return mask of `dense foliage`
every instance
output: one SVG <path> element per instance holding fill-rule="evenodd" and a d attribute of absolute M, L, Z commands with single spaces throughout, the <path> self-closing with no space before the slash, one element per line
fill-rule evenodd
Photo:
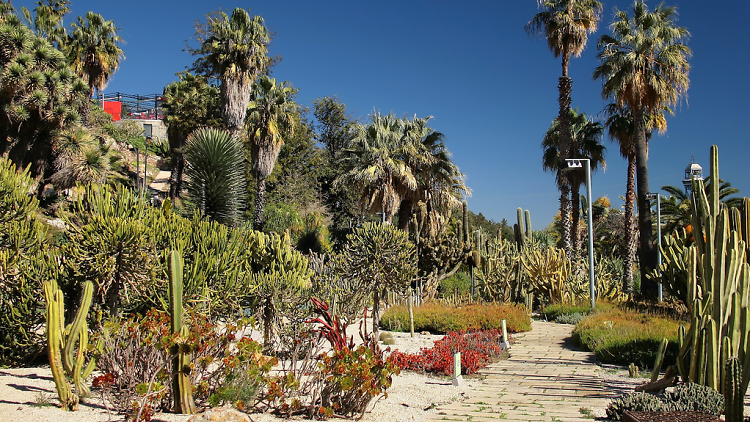
<path fill-rule="evenodd" d="M 582 345 L 593 352 L 601 361 L 627 365 L 634 363 L 642 367 L 650 368 L 654 363 L 659 344 L 665 337 L 669 342 L 665 359 L 666 362 L 673 362 L 677 356 L 678 348 L 678 328 L 684 323 L 670 318 L 651 315 L 618 307 L 608 306 L 599 308 L 593 313 L 581 321 L 576 327 L 573 333 L 573 338 Z"/>

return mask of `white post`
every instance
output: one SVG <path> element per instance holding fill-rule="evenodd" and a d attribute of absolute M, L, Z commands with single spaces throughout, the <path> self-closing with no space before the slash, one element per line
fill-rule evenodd
<path fill-rule="evenodd" d="M 506 320 L 503 319 L 501 322 L 502 324 L 502 340 L 500 345 L 501 349 L 507 350 L 510 346 L 509 347 L 509 342 L 506 323 Z"/>
<path fill-rule="evenodd" d="M 455 386 L 460 386 L 464 384 L 464 381 L 461 374 L 461 353 L 457 351 L 454 355 L 453 373 L 452 384 Z"/>

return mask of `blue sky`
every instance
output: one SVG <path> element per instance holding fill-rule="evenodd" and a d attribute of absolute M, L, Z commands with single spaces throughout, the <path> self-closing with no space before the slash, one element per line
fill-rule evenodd
<path fill-rule="evenodd" d="M 468 199 L 470 210 L 500 222 L 503 217 L 513 223 L 518 206 L 529 210 L 536 230 L 550 224 L 559 204 L 553 174 L 541 171 L 541 138 L 557 113 L 557 82 L 561 72 L 560 61 L 552 56 L 543 40 L 529 38 L 523 27 L 538 11 L 535 0 L 477 1 L 310 1 L 272 0 L 252 2 L 207 1 L 109 1 L 73 0 L 66 25 L 90 9 L 115 22 L 120 31 L 126 58 L 105 91 L 133 94 L 158 93 L 195 59 L 183 50 L 186 44 L 194 45 L 194 23 L 213 10 L 243 7 L 262 17 L 275 36 L 269 52 L 283 58 L 273 71 L 274 78 L 290 81 L 299 91 L 297 101 L 305 106 L 318 97 L 337 95 L 347 106 L 350 113 L 364 122 L 373 110 L 400 115 L 434 116 L 430 126 L 446 135 L 446 143 L 474 194 Z M 750 195 L 750 141 L 748 133 L 750 48 L 745 42 L 745 25 L 750 7 L 745 1 L 711 7 L 703 0 L 677 0 L 665 2 L 678 7 L 680 25 L 691 31 L 691 83 L 687 100 L 675 108 L 675 116 L 668 117 L 668 132 L 651 140 L 649 166 L 651 191 L 666 185 L 680 185 L 692 155 L 708 175 L 709 146 L 719 145 L 721 177 L 740 189 L 741 195 Z M 601 97 L 601 82 L 590 79 L 596 64 L 596 42 L 611 23 L 615 7 L 630 11 L 632 1 L 605 1 L 602 22 L 583 55 L 570 61 L 570 75 L 573 80 L 572 106 L 596 118 L 607 103 Z M 607 169 L 593 174 L 593 197 L 608 196 L 616 206 L 625 192 L 626 162 L 605 134 Z M 13 1 L 14 6 L 34 6 L 33 1 Z M 658 2 L 647 2 L 652 9 Z"/>

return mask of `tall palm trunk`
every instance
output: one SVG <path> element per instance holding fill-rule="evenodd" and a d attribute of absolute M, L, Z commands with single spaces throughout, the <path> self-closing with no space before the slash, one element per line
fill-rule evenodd
<path fill-rule="evenodd" d="M 227 129 L 234 136 L 241 136 L 244 125 L 251 93 L 252 81 L 249 77 L 243 76 L 236 76 L 234 77 L 229 77 L 223 80 L 220 89 L 222 116 Z"/>
<path fill-rule="evenodd" d="M 565 184 L 561 184 L 560 189 L 561 193 L 560 200 L 561 224 L 562 224 L 561 233 L 561 237 L 563 248 L 568 253 L 570 253 L 571 238 L 570 233 L 570 216 L 571 212 L 570 207 L 569 187 L 566 182 Z M 565 223 L 567 217 L 567 229 Z"/>
<path fill-rule="evenodd" d="M 266 198 L 265 199 L 266 187 L 266 177 L 258 177 L 257 188 L 257 193 L 255 203 L 254 219 L 253 226 L 254 230 L 261 231 L 263 230 L 264 223 L 263 216 Z"/>
<path fill-rule="evenodd" d="M 633 294 L 633 267 L 635 259 L 635 253 L 636 249 L 635 244 L 635 227 L 634 223 L 635 189 L 636 163 L 635 155 L 628 155 L 627 180 L 625 201 L 624 220 L 623 227 L 625 231 L 625 235 L 624 239 L 626 249 L 623 258 L 623 283 L 625 294 Z"/>
<path fill-rule="evenodd" d="M 561 140 L 560 147 L 560 164 L 564 167 L 560 170 L 566 169 L 565 161 L 570 155 L 570 146 L 571 140 L 569 111 L 571 102 L 572 81 L 567 75 L 567 63 L 566 56 L 563 54 L 563 76 L 559 78 L 559 114 L 560 136 Z M 571 257 L 572 253 L 571 238 L 570 234 L 571 228 L 569 191 L 570 187 L 568 179 L 564 172 L 562 172 L 559 177 L 560 188 L 561 192 L 560 203 L 562 234 L 562 244 L 567 256 Z"/>
<path fill-rule="evenodd" d="M 650 204 L 646 196 L 649 192 L 648 167 L 648 148 L 647 144 L 645 122 L 643 118 L 644 111 L 641 107 L 633 110 L 634 130 L 636 149 L 636 163 L 638 214 L 640 272 L 641 276 L 641 293 L 648 298 L 657 298 L 657 282 L 647 279 L 646 274 L 656 267 L 656 256 L 653 241 Z"/>
<path fill-rule="evenodd" d="M 572 207 L 571 218 L 571 244 L 572 248 L 576 251 L 580 249 L 579 227 L 580 221 L 580 195 L 579 191 L 580 187 L 574 183 L 571 187 L 571 203 Z"/>

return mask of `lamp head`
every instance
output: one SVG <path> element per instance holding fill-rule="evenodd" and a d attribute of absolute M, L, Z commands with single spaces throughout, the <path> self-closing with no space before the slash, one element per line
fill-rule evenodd
<path fill-rule="evenodd" d="M 568 168 L 583 168 L 583 163 L 582 165 L 583 160 L 579 159 L 565 159 Z"/>

